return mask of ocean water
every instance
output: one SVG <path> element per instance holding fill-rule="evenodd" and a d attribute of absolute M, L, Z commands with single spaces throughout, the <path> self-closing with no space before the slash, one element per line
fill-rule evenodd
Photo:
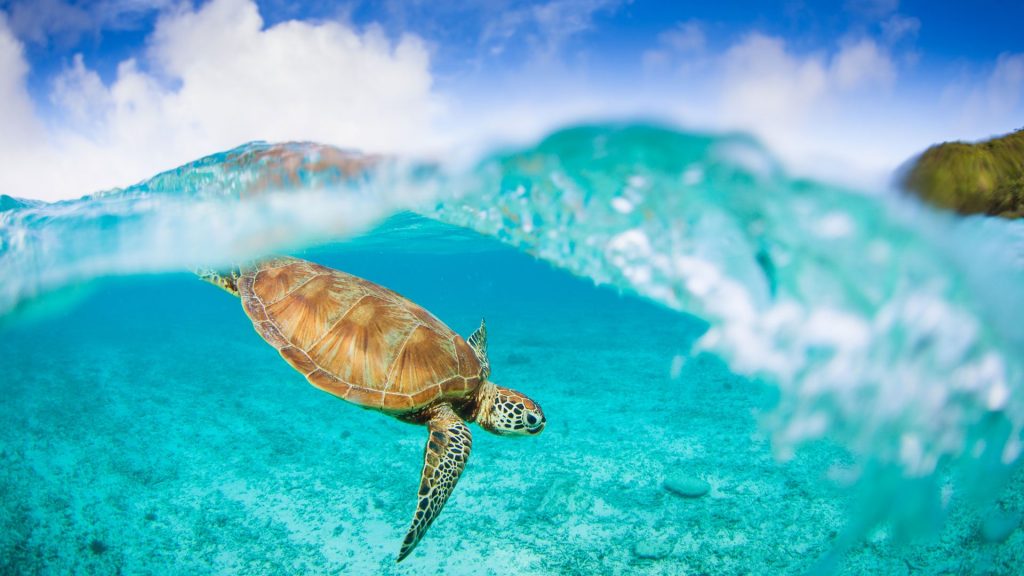
<path fill-rule="evenodd" d="M 1018 574 L 1024 562 L 1024 476 L 1020 464 L 1024 425 L 1024 227 L 1019 222 L 940 215 L 892 192 L 856 191 L 788 176 L 756 142 L 741 135 L 692 134 L 647 125 L 595 125 L 558 131 L 536 144 L 447 161 L 376 158 L 314 144 L 251 144 L 209 157 L 130 187 L 51 205 L 3 196 L 0 219 L 0 572 L 19 574 Z M 473 425 L 474 450 L 453 496 L 410 558 L 394 563 L 415 505 L 426 430 L 346 403 L 311 387 L 253 329 L 238 300 L 189 273 L 270 254 L 294 255 L 368 278 L 417 301 L 465 337 L 486 317 L 493 381 L 526 392 L 543 406 L 549 425 L 538 438 L 498 438 Z M 682 484 L 703 486 L 704 495 L 684 498 L 670 488 Z"/>

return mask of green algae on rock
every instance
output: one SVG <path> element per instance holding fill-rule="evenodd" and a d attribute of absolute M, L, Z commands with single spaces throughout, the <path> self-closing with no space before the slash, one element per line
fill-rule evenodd
<path fill-rule="evenodd" d="M 932 146 L 914 160 L 902 180 L 903 187 L 938 207 L 954 210 L 962 214 L 980 213 L 1011 218 L 1024 217 L 1024 128 L 1013 133 L 978 143 L 948 142 Z"/>

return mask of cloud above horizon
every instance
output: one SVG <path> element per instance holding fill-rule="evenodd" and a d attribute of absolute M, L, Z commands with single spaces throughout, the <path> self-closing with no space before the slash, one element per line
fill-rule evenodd
<path fill-rule="evenodd" d="M 4 128 L 0 133 L 0 153 L 34 141 L 39 127 L 35 120 L 32 101 L 25 87 L 25 78 L 28 72 L 28 66 L 24 59 L 22 45 L 9 31 L 5 15 L 0 12 L 0 102 L 5 103 L 0 109 L 0 123 Z"/>
<path fill-rule="evenodd" d="M 170 8 L 176 0 L 96 0 L 88 4 L 66 0 L 0 0 L 0 9 L 5 9 L 9 14 L 9 27 L 22 40 L 41 45 L 46 45 L 52 42 L 74 44 L 84 35 L 95 34 L 103 30 L 127 30 L 139 27 L 145 16 L 155 11 Z"/>
<path fill-rule="evenodd" d="M 839 38 L 834 44 L 801 51 L 783 37 L 752 31 L 717 49 L 707 46 L 713 34 L 705 23 L 687 20 L 667 29 L 643 58 L 647 76 L 672 87 L 667 93 L 676 94 L 675 117 L 685 124 L 750 132 L 759 137 L 796 172 L 864 187 L 887 187 L 892 171 L 914 154 L 941 140 L 988 138 L 1024 126 L 1024 54 L 1002 54 L 988 68 L 970 67 L 971 74 L 927 86 L 915 81 L 917 58 L 914 46 L 905 42 L 918 33 L 919 20 L 891 13 L 894 7 L 884 2 L 858 3 L 858 8 L 880 16 L 878 35 L 859 33 Z"/>
<path fill-rule="evenodd" d="M 620 48 L 607 28 L 609 18 L 630 18 L 638 3 L 615 0 L 547 0 L 527 5 L 470 6 L 477 23 L 447 30 L 441 38 L 468 37 L 460 57 L 422 30 L 436 29 L 440 19 L 415 31 L 372 19 L 355 25 L 351 10 L 328 17 L 267 20 L 254 0 L 212 0 L 196 6 L 164 0 L 105 0 L 109 13 L 80 18 L 81 4 L 62 0 L 0 2 L 0 124 L 0 152 L 12 168 L 0 172 L 0 193 L 53 200 L 129 184 L 201 156 L 254 140 L 309 140 L 379 152 L 465 153 L 484 141 L 532 139 L 569 121 L 639 117 L 662 118 L 702 129 L 750 131 L 762 139 L 795 172 L 866 186 L 881 186 L 889 172 L 910 155 L 938 140 L 982 137 L 1024 126 L 1024 53 L 1005 51 L 987 62 L 957 63 L 959 74 L 923 75 L 917 38 L 925 25 L 918 17 L 902 14 L 894 0 L 848 0 L 843 6 L 861 20 L 851 32 L 811 44 L 754 27 L 724 29 L 721 24 L 689 18 L 659 22 L 643 43 Z M 142 42 L 105 72 L 88 54 L 73 53 L 33 92 L 31 52 L 50 38 L 108 27 L 137 27 L 143 14 L 158 14 Z M 444 3 L 437 12 L 455 26 L 459 10 Z M 416 6 L 403 8 L 402 22 L 421 16 Z"/>
<path fill-rule="evenodd" d="M 361 33 L 342 23 L 289 21 L 266 28 L 255 4 L 249 0 L 214 0 L 197 9 L 185 7 L 164 14 L 158 21 L 143 55 L 119 63 L 115 80 L 106 85 L 80 56 L 54 79 L 51 100 L 58 116 L 47 123 L 38 116 L 23 84 L 27 68 L 20 45 L 5 22 L 0 19 L 0 92 L 8 104 L 0 112 L 0 123 L 17 128 L 0 141 L 5 158 L 15 158 L 20 169 L 0 174 L 0 190 L 14 195 L 53 199 L 131 183 L 198 157 L 253 140 L 313 140 L 368 150 L 405 151 L 430 138 L 432 122 L 441 109 L 441 99 L 433 92 L 428 53 L 421 40 L 411 35 L 393 42 L 373 27 Z"/>
<path fill-rule="evenodd" d="M 826 154 L 842 154 L 833 145 L 830 135 L 838 131 L 849 134 L 849 127 L 844 125 L 850 115 L 838 110 L 850 110 L 851 95 L 860 99 L 865 91 L 888 92 L 897 80 L 897 68 L 888 52 L 869 38 L 843 42 L 832 54 L 799 55 L 790 51 L 783 39 L 754 33 L 740 40 L 720 57 L 719 66 L 722 72 L 719 105 L 715 113 L 728 126 L 753 132 L 764 140 L 778 153 L 796 162 L 798 168 L 810 170 L 801 162 L 816 163 Z M 862 170 L 875 171 L 887 169 L 862 153 L 855 160 Z"/>

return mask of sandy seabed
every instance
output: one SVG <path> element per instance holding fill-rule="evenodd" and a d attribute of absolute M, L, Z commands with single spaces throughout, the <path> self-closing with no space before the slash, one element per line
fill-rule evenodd
<path fill-rule="evenodd" d="M 787 462 L 777 462 L 756 416 L 773 403 L 772 388 L 733 374 L 714 356 L 690 354 L 690 345 L 703 329 L 701 322 L 555 272 L 523 256 L 503 254 L 487 271 L 453 256 L 406 267 L 374 269 L 371 257 L 336 256 L 335 261 L 418 300 L 465 336 L 487 314 L 494 381 L 526 392 L 542 404 L 550 424 L 540 438 L 502 439 L 474 427 L 473 455 L 452 499 L 412 556 L 397 566 L 394 560 L 413 511 L 426 430 L 351 406 L 311 387 L 256 335 L 236 300 L 187 276 L 134 278 L 99 284 L 85 301 L 68 313 L 2 329 L 0 416 L 0 572 L 7 574 L 583 574 L 803 574 L 829 552 L 858 504 L 854 490 L 833 479 L 856 461 L 826 441 L 806 446 Z M 885 524 L 851 548 L 837 567 L 842 574 L 1017 574 L 1024 563 L 1024 535 L 1018 513 L 1024 509 L 1024 477 L 1018 472 L 1003 493 L 974 513 L 951 496 L 951 516 L 937 536 L 907 543 L 895 542 Z M 693 500 L 672 495 L 662 484 L 672 475 L 703 479 L 712 489 Z"/>

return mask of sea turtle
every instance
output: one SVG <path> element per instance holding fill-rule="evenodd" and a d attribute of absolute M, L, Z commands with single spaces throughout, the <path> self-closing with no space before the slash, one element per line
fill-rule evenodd
<path fill-rule="evenodd" d="M 419 487 L 417 509 L 396 560 L 400 562 L 410 554 L 449 498 L 469 456 L 472 440 L 467 423 L 476 421 L 485 430 L 500 435 L 537 435 L 547 424 L 541 408 L 524 394 L 491 383 L 484 321 L 466 341 L 422 307 L 390 290 L 361 278 L 297 258 L 281 257 L 258 262 L 226 272 L 199 270 L 199 276 L 239 297 L 257 332 L 315 387 L 362 407 L 376 410 L 410 423 L 427 425 L 429 432 Z"/>

